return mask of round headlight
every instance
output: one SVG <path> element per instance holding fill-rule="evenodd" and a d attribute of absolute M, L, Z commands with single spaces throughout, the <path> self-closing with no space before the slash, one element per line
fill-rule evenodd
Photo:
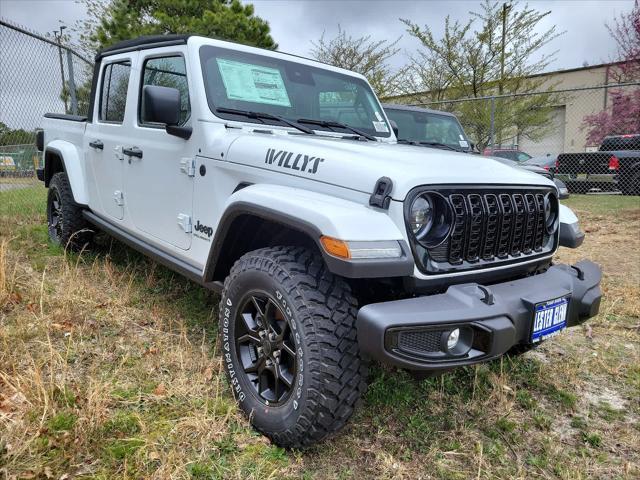
<path fill-rule="evenodd" d="M 414 197 L 407 212 L 407 223 L 414 237 L 423 247 L 430 248 L 436 247 L 445 241 L 450 232 L 452 224 L 452 213 L 451 208 L 446 198 L 436 192 L 424 192 Z"/>
<path fill-rule="evenodd" d="M 555 196 L 551 193 L 547 193 L 544 198 L 544 205 L 545 225 L 546 229 L 549 234 L 553 234 L 557 230 L 558 211 L 557 200 Z"/>
<path fill-rule="evenodd" d="M 425 235 L 429 230 L 431 226 L 433 218 L 433 208 L 430 199 L 424 196 L 417 196 L 412 203 L 409 214 L 409 224 L 412 231 L 416 238 L 419 238 Z"/>

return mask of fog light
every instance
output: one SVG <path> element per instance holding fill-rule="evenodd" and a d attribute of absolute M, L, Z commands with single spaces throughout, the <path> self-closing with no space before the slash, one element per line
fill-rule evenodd
<path fill-rule="evenodd" d="M 448 350 L 452 350 L 457 346 L 460 336 L 460 330 L 461 329 L 457 328 L 450 332 L 447 338 L 447 348 Z"/>
<path fill-rule="evenodd" d="M 471 349 L 473 342 L 474 333 L 472 328 L 466 325 L 464 326 L 458 327 L 442 331 L 440 346 L 442 352 L 448 356 L 458 357 L 466 355 Z"/>

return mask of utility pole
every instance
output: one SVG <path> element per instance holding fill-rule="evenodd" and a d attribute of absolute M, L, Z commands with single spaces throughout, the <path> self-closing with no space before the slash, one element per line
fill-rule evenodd
<path fill-rule="evenodd" d="M 507 4 L 505 1 L 502 6 L 502 28 L 501 45 L 500 68 L 500 78 L 498 84 L 498 95 L 501 96 L 503 95 L 504 87 L 504 78 L 505 56 L 506 32 L 506 28 L 508 11 L 511 7 L 511 4 Z M 502 143 L 502 132 L 503 131 L 499 130 L 498 135 L 498 143 L 501 147 Z M 492 146 L 493 149 L 493 143 Z"/>
<path fill-rule="evenodd" d="M 62 83 L 62 87 L 63 99 L 65 106 L 65 113 L 69 113 L 68 112 L 67 96 L 65 92 L 66 84 L 65 79 L 63 62 L 62 53 L 62 47 L 61 42 L 62 40 L 63 30 L 67 28 L 67 27 L 63 25 L 59 27 L 59 31 L 54 31 L 53 33 L 57 41 L 58 47 L 60 68 Z"/>
<path fill-rule="evenodd" d="M 511 7 L 511 4 L 503 3 L 502 10 L 502 26 L 501 47 L 500 70 L 499 95 L 503 95 L 504 66 L 505 68 L 505 53 L 506 27 L 508 11 Z"/>

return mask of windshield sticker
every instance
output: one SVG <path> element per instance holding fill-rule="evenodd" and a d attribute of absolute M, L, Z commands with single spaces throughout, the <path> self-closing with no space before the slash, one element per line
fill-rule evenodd
<path fill-rule="evenodd" d="M 320 163 L 324 162 L 324 158 L 309 156 L 311 155 L 300 154 L 296 154 L 292 152 L 282 151 L 277 151 L 271 148 L 267 150 L 265 158 L 265 164 L 272 165 L 293 170 L 314 174 L 317 173 Z"/>
<path fill-rule="evenodd" d="M 376 132 L 388 133 L 389 131 L 387 126 L 385 122 L 381 121 L 373 121 L 372 123 Z"/>
<path fill-rule="evenodd" d="M 378 111 L 376 111 L 374 112 L 376 117 L 379 122 L 382 122 L 383 120 L 383 118 Z"/>
<path fill-rule="evenodd" d="M 216 58 L 218 68 L 221 75 L 228 99 L 233 100 L 292 107 L 281 75 L 278 69 L 248 64 L 220 58 Z"/>
<path fill-rule="evenodd" d="M 464 148 L 468 148 L 469 146 L 468 142 L 465 140 L 460 140 L 459 143 L 460 146 Z"/>

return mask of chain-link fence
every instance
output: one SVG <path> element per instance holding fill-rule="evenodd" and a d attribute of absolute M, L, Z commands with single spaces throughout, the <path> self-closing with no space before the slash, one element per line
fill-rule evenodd
<path fill-rule="evenodd" d="M 43 188 L 42 183 L 36 180 L 35 171 L 40 165 L 41 157 L 35 146 L 36 129 L 41 126 L 44 113 L 51 112 L 83 115 L 87 113 L 92 71 L 91 62 L 69 47 L 1 19 L 0 20 L 0 214 L 10 212 L 12 205 L 27 209 L 30 203 L 40 202 Z"/>
<path fill-rule="evenodd" d="M 416 102 L 406 98 L 405 102 L 415 106 L 455 113 L 478 151 L 484 155 L 506 158 L 524 165 L 534 165 L 544 168 L 566 183 L 571 193 L 609 192 L 640 196 L 640 82 L 628 83 L 510 95 L 503 95 L 431 102 Z M 427 136 L 429 126 L 425 127 Z"/>

